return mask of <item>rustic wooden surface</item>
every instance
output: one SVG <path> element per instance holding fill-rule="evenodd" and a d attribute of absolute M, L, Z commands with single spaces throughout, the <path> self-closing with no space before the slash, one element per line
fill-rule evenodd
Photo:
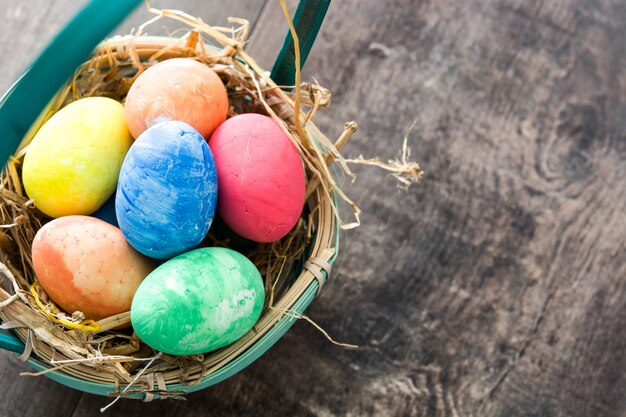
<path fill-rule="evenodd" d="M 309 311 L 311 317 L 338 339 L 362 346 L 356 352 L 332 346 L 306 323 L 299 323 L 259 361 L 228 381 L 188 397 L 188 402 L 120 402 L 107 414 L 125 416 L 259 415 L 330 416 L 624 416 L 626 412 L 626 87 L 626 3 L 616 0 L 510 0 L 372 1 L 334 1 L 304 73 L 334 92 L 332 109 L 319 114 L 318 125 L 335 137 L 346 120 L 358 120 L 361 129 L 345 152 L 393 158 L 413 120 L 418 121 L 409 138 L 413 154 L 427 172 L 423 183 L 407 192 L 398 192 L 392 178 L 371 169 L 360 169 L 357 184 L 347 189 L 364 210 L 362 227 L 348 234 L 342 262 L 331 286 Z M 5 90 L 44 43 L 83 2 L 32 0 L 21 2 L 0 0 L 0 92 Z M 109 400 L 74 391 L 46 379 L 17 376 L 26 367 L 10 353 L 0 355 L 0 416 L 93 416 Z M 258 21 L 249 47 L 266 66 L 272 62 L 284 26 L 276 1 L 194 1 L 169 2 L 220 25 L 229 13 Z M 135 14 L 125 29 L 146 18 Z"/>

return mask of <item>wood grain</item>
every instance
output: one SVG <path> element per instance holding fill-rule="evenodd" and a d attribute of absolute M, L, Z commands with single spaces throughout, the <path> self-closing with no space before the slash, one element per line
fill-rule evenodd
<path fill-rule="evenodd" d="M 289 29 L 281 7 L 279 1 L 267 1 L 265 6 L 261 11 L 257 25 L 250 37 L 248 44 L 246 46 L 246 51 L 252 55 L 260 66 L 268 71 L 271 71 L 275 60 L 282 45 Z M 286 0 L 286 4 L 291 15 L 294 15 L 298 2 L 297 0 Z"/>
<path fill-rule="evenodd" d="M 61 0 L 57 3 L 44 0 L 33 0 L 26 2 L 13 2 L 9 0 L 0 0 L 1 31 L 0 36 L 0 49 L 3 54 L 0 63 L 0 91 L 5 92 L 10 86 L 44 47 L 45 43 L 53 37 L 85 2 L 84 0 L 78 1 Z"/>
<path fill-rule="evenodd" d="M 332 109 L 317 114 L 318 124 L 331 136 L 339 135 L 344 121 L 357 120 L 361 128 L 346 149 L 347 154 L 394 158 L 409 125 L 418 120 L 409 136 L 413 154 L 427 173 L 421 185 L 399 193 L 392 178 L 374 169 L 360 169 L 356 185 L 345 187 L 363 208 L 363 226 L 347 234 L 333 282 L 309 310 L 310 316 L 338 340 L 360 344 L 358 351 L 333 347 L 308 324 L 300 322 L 263 357 L 240 374 L 215 387 L 188 396 L 188 402 L 120 402 L 110 414 L 127 416 L 256 415 L 332 416 L 621 416 L 626 415 L 626 198 L 624 194 L 626 167 L 626 4 L 616 0 L 589 2 L 582 0 L 467 0 L 364 2 L 346 0 L 333 2 L 305 70 L 305 79 L 315 78 L 334 93 Z M 21 378 L 15 374 L 24 367 L 8 354 L 2 354 L 0 415 L 91 416 L 109 400 L 73 391 L 45 379 Z M 14 59 L 1 61 L 3 89 L 9 86 L 5 74 L 17 74 L 36 49 L 77 6 L 71 1 L 18 3 L 0 0 L 4 14 L 0 50 Z M 277 52 L 266 46 L 283 37 L 284 25 L 276 2 L 250 2 L 250 15 L 263 11 L 248 49 L 267 67 Z M 37 33 L 15 40 L 23 26 L 38 27 Z M 191 7 L 217 8 L 217 2 L 189 1 Z M 15 404 L 19 397 L 29 398 L 26 404 Z"/>

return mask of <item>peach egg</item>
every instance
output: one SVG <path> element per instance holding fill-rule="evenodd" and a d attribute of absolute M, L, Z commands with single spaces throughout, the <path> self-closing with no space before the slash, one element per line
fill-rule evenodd
<path fill-rule="evenodd" d="M 207 66 L 189 58 L 174 58 L 157 63 L 138 76 L 132 85 L 125 101 L 125 111 L 127 126 L 135 139 L 148 128 L 160 122 L 173 120 L 185 122 L 195 128 L 207 140 L 212 132 L 226 119 L 228 110 L 228 96 L 224 85 L 217 74 Z"/>
<path fill-rule="evenodd" d="M 133 297 L 141 282 L 155 267 L 152 260 L 135 251 L 126 241 L 120 229 L 96 218 L 85 216 L 66 216 L 55 219 L 43 226 L 36 235 L 32 247 L 32 255 L 35 273 L 41 285 L 56 304 L 68 313 L 82 311 L 88 319 L 97 320 L 130 310 Z"/>

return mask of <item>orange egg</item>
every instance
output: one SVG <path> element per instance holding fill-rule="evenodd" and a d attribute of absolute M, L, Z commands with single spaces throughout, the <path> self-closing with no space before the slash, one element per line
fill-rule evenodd
<path fill-rule="evenodd" d="M 154 65 L 138 76 L 129 90 L 125 103 L 125 112 L 127 125 L 132 135 L 136 138 L 146 129 L 160 122 L 173 120 L 185 122 L 195 128 L 207 140 L 212 132 L 226 119 L 228 110 L 228 96 L 224 85 L 217 74 L 207 66 L 189 58 L 173 58 Z"/>
<path fill-rule="evenodd" d="M 155 267 L 152 260 L 138 253 L 126 241 L 120 229 L 96 218 L 85 216 L 66 216 L 55 219 L 43 226 L 36 235 L 32 247 L 32 256 L 35 273 L 39 282 L 46 292 L 58 306 L 70 314 L 76 311 L 84 312 L 86 318 L 97 320 L 130 310 L 133 297 L 140 283 Z"/>

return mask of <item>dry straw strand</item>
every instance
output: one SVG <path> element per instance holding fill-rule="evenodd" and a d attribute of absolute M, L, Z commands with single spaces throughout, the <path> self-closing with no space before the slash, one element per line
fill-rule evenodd
<path fill-rule="evenodd" d="M 339 342 L 332 338 L 326 330 L 325 330 L 313 320 L 309 317 L 305 315 L 294 310 L 279 310 L 277 309 L 280 313 L 286 316 L 297 319 L 303 319 L 312 325 L 316 329 L 323 334 L 326 339 L 331 343 L 335 345 L 351 349 L 358 349 L 359 347 L 358 345 L 341 342 Z"/>
<path fill-rule="evenodd" d="M 404 135 L 402 148 L 397 157 L 387 162 L 383 162 L 377 157 L 366 159 L 361 155 L 357 158 L 353 159 L 346 159 L 345 162 L 378 167 L 388 172 L 396 178 L 398 182 L 398 186 L 406 190 L 413 184 L 419 182 L 423 176 L 423 172 L 418 163 L 410 160 L 411 149 L 408 146 L 408 140 L 411 133 L 417 125 L 418 118 L 415 118 Z"/>
<path fill-rule="evenodd" d="M 31 294 L 40 310 L 51 320 L 62 325 L 67 328 L 93 332 L 97 332 L 100 331 L 100 325 L 96 322 L 92 320 L 80 320 L 80 322 L 68 320 L 62 317 L 58 314 L 54 314 L 41 301 L 37 292 L 40 287 L 39 283 L 36 280 L 29 288 Z M 56 305 L 51 308 L 57 311 Z M 53 304 L 49 302 L 48 304 Z"/>

